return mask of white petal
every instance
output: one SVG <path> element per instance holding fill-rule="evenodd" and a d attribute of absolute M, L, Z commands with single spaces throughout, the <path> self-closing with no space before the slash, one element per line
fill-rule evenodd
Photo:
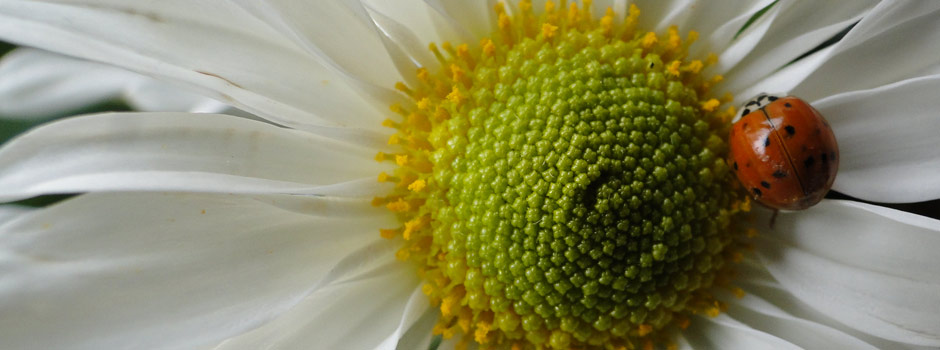
<path fill-rule="evenodd" d="M 690 52 L 692 56 L 704 59 L 705 55 L 710 52 L 721 54 L 736 40 L 735 35 L 753 15 L 771 3 L 773 0 L 743 0 L 712 2 L 708 2 L 697 0 L 679 0 L 663 1 L 652 0 L 648 1 L 635 1 L 641 12 L 640 19 L 641 27 L 663 33 L 669 26 L 676 25 L 683 36 L 690 30 L 694 30 L 700 33 L 702 42 L 692 46 Z M 738 41 L 757 41 L 764 31 L 752 29 L 758 26 L 756 21 L 747 32 L 757 34 L 753 39 L 744 39 L 748 35 L 743 35 Z M 776 14 L 772 11 L 762 16 L 761 21 L 767 21 L 766 17 L 772 17 Z M 737 48 L 731 51 L 745 53 L 747 49 Z M 725 60 L 730 60 L 730 58 L 721 57 Z"/>
<path fill-rule="evenodd" d="M 401 338 L 396 349 L 400 350 L 417 349 L 429 349 L 433 336 L 432 331 L 434 326 L 437 322 L 439 317 L 439 312 L 432 308 L 424 313 Z M 437 349 L 450 349 L 454 347 L 441 346 Z"/>
<path fill-rule="evenodd" d="M 65 114 L 95 104 L 119 97 L 124 86 L 142 78 L 138 75 L 127 71 L 34 49 L 17 49 L 5 55 L 0 63 L 0 114 L 7 118 L 42 119 Z"/>
<path fill-rule="evenodd" d="M 916 202 L 940 198 L 940 140 L 935 131 L 940 129 L 940 120 L 937 116 L 940 105 L 935 93 L 940 90 L 940 75 L 912 79 L 870 90 L 850 92 L 829 97 L 813 104 L 830 122 L 838 138 L 841 160 L 835 189 L 855 197 L 878 202 Z"/>
<path fill-rule="evenodd" d="M 784 1 L 775 5 L 780 11 L 761 40 L 748 54 L 744 59 L 727 72 L 723 87 L 735 93 L 760 81 L 765 77 L 812 49 L 859 20 L 876 5 L 876 1 L 855 1 L 846 3 L 840 6 L 823 6 L 819 3 L 812 2 Z M 747 99 L 754 96 L 735 94 L 739 101 Z M 788 91 L 776 89 L 771 91 Z"/>
<path fill-rule="evenodd" d="M 758 7 L 755 11 L 740 15 L 732 21 L 717 29 L 709 38 L 711 45 L 708 49 L 717 51 L 718 61 L 712 70 L 720 74 L 726 73 L 751 53 L 758 44 L 763 43 L 763 39 L 770 29 L 775 20 L 783 10 L 781 6 L 773 6 L 753 22 L 743 31 L 738 33 L 742 26 L 763 7 Z"/>
<path fill-rule="evenodd" d="M 761 93 L 776 91 L 791 91 L 794 86 L 798 85 L 800 81 L 814 72 L 817 67 L 825 62 L 836 47 L 830 46 L 812 54 L 763 77 L 762 79 L 739 91 L 732 91 L 736 101 L 739 104 L 744 100 L 754 97 Z M 743 79 L 735 76 L 729 79 L 733 84 L 738 79 Z"/>
<path fill-rule="evenodd" d="M 782 286 L 802 300 L 831 317 L 851 327 L 889 340 L 920 345 L 939 346 L 940 341 L 940 272 L 935 267 L 940 265 L 940 255 L 936 254 L 935 248 L 940 245 L 940 222 L 921 216 L 856 202 L 827 200 L 804 212 L 782 213 L 776 224 L 776 232 L 763 236 L 758 252 L 762 262 Z"/>
<path fill-rule="evenodd" d="M 381 33 L 382 42 L 404 80 L 410 84 L 417 84 L 417 79 L 415 73 L 418 67 L 433 67 L 439 64 L 427 48 L 428 43 L 440 40 L 422 40 L 411 30 L 403 24 L 397 21 L 391 16 L 374 7 L 368 3 L 363 3 L 371 19 Z"/>
<path fill-rule="evenodd" d="M 0 225 L 6 222 L 19 217 L 28 213 L 36 209 L 17 205 L 0 205 Z"/>
<path fill-rule="evenodd" d="M 798 318 L 834 329 L 853 337 L 879 349 L 915 349 L 926 350 L 926 347 L 890 341 L 849 327 L 837 321 L 823 313 L 819 310 L 805 303 L 789 292 L 758 262 L 755 262 L 749 266 L 738 266 L 743 268 L 741 276 L 735 280 L 735 284 L 740 286 L 750 295 L 756 296 L 772 306 L 760 305 L 755 305 L 754 309 L 768 313 L 768 309 L 774 308 L 780 310 L 784 310 L 788 314 Z M 753 261 L 751 258 L 744 261 Z"/>
<path fill-rule="evenodd" d="M 496 0 L 476 1 L 454 0 L 425 0 L 436 12 L 452 23 L 456 24 L 462 32 L 465 31 L 475 38 L 483 38 L 491 35 L 494 29 L 493 24 L 495 23 L 491 17 L 495 14 L 493 10 Z"/>
<path fill-rule="evenodd" d="M 940 2 L 924 1 L 883 1 L 864 18 L 838 43 L 826 61 L 804 80 L 801 76 L 792 78 L 800 84 L 791 89 L 793 94 L 808 100 L 815 100 L 844 91 L 868 89 L 914 77 L 940 73 L 940 59 L 936 54 L 940 49 Z"/>
<path fill-rule="evenodd" d="M 226 115 L 171 113 L 117 113 L 67 119 L 43 126 L 19 137 L 5 145 L 0 151 L 0 198 L 8 200 L 50 193 L 70 193 L 94 191 L 175 191 L 237 193 L 277 193 L 310 195 L 343 194 L 336 191 L 351 188 L 320 188 L 366 177 L 373 178 L 388 166 L 373 161 L 374 151 L 259 122 Z"/>
<path fill-rule="evenodd" d="M 322 287 L 284 315 L 260 328 L 223 342 L 216 350 L 243 349 L 310 349 L 313 343 L 317 349 L 392 349 L 397 342 L 398 332 L 402 327 L 408 328 L 421 313 L 421 309 L 427 308 L 428 302 L 420 291 L 416 270 L 412 265 L 394 260 L 394 249 L 380 255 L 382 263 L 369 269 L 364 269 L 357 275 Z"/>
<path fill-rule="evenodd" d="M 750 290 L 744 289 L 747 293 L 741 298 L 732 297 L 723 299 L 729 305 L 726 315 L 752 328 L 775 336 L 805 349 L 853 349 L 860 350 L 864 349 L 877 350 L 878 348 L 862 340 L 824 324 L 811 319 L 804 319 L 793 315 L 762 298 Z"/>
<path fill-rule="evenodd" d="M 715 318 L 695 317 L 689 328 L 682 332 L 684 340 L 688 342 L 688 346 L 693 349 L 751 349 L 755 350 L 762 349 L 772 350 L 791 349 L 802 349 L 797 346 L 773 335 L 749 327 L 723 313 Z"/>
<path fill-rule="evenodd" d="M 390 350 L 394 350 L 398 348 L 406 333 L 410 331 L 414 326 L 428 314 L 435 316 L 437 313 L 432 310 L 428 297 L 423 293 L 419 283 L 414 284 L 419 287 L 413 289 L 412 293 L 406 303 L 405 308 L 401 316 L 397 328 L 375 349 Z M 429 331 L 426 335 L 430 338 L 431 333 Z"/>
<path fill-rule="evenodd" d="M 90 194 L 71 199 L 0 226 L 0 269 L 5 277 L 0 280 L 0 335 L 6 347 L 16 349 L 187 349 L 210 344 L 257 327 L 301 301 L 344 255 L 378 241 L 375 229 L 395 220 L 386 216 L 363 216 L 353 220 L 311 216 L 287 212 L 243 196 L 174 194 Z"/>
<path fill-rule="evenodd" d="M 306 52 L 240 8 L 223 1 L 188 1 L 130 2 L 114 0 L 85 0 L 62 4 L 39 2 L 0 2 L 0 38 L 10 41 L 93 60 L 102 61 L 140 72 L 186 83 L 215 98 L 284 125 L 318 131 L 318 126 L 349 126 L 378 130 L 386 106 L 365 100 L 338 75 L 321 65 Z M 349 37 L 332 33 L 333 37 Z"/>
<path fill-rule="evenodd" d="M 235 2 L 308 52 L 321 64 L 334 70 L 364 92 L 380 101 L 391 102 L 402 97 L 390 88 L 402 78 L 396 69 L 381 41 L 377 30 L 369 19 L 367 12 L 358 0 L 328 1 L 276 0 L 252 1 L 240 0 Z"/>
<path fill-rule="evenodd" d="M 123 90 L 123 97 L 133 109 L 141 111 L 186 111 L 193 112 L 200 111 L 204 113 L 218 113 L 224 111 L 230 107 L 215 100 L 190 92 L 187 88 L 147 78 L 143 78 L 132 84 L 127 84 Z M 206 106 L 213 106 L 214 110 L 206 112 Z"/>
<path fill-rule="evenodd" d="M 380 13 L 388 20 L 392 20 L 408 30 L 415 41 L 411 44 L 420 51 L 426 54 L 433 59 L 428 48 L 428 44 L 433 42 L 440 44 L 444 41 L 448 41 L 455 46 L 464 43 L 473 44 L 482 37 L 472 37 L 469 33 L 461 33 L 459 28 L 443 23 L 444 17 L 423 0 L 415 0 L 392 2 L 373 0 L 359 0 L 370 13 Z M 415 72 L 406 72 L 411 76 Z M 435 66 L 439 64 L 434 59 Z"/>

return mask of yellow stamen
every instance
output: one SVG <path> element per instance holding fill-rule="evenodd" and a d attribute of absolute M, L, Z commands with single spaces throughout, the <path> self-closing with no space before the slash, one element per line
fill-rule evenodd
<path fill-rule="evenodd" d="M 669 73 L 675 76 L 679 76 L 680 72 L 680 69 L 681 61 L 677 60 L 674 60 L 668 65 L 667 70 Z"/>
<path fill-rule="evenodd" d="M 409 185 L 408 189 L 415 192 L 419 192 L 425 188 L 427 183 L 423 180 L 418 179 L 420 180 L 416 180 Z"/>
<path fill-rule="evenodd" d="M 408 155 L 396 155 L 396 164 L 398 164 L 400 166 L 405 166 L 407 163 L 408 165 L 408 159 L 409 161 Z"/>
<path fill-rule="evenodd" d="M 411 207 L 409 203 L 401 199 L 398 200 L 394 202 L 390 203 L 389 202 L 386 206 L 390 211 L 395 212 L 401 213 L 402 212 L 406 212 L 411 210 Z"/>
<path fill-rule="evenodd" d="M 707 112 L 713 112 L 720 105 L 720 101 L 716 99 L 713 98 L 708 100 L 702 104 L 702 109 Z"/>
<path fill-rule="evenodd" d="M 484 39 L 482 42 L 481 47 L 482 45 L 482 51 L 485 56 L 493 56 L 493 55 L 495 51 L 495 46 L 492 40 L 488 39 Z"/>
<path fill-rule="evenodd" d="M 647 32 L 644 36 L 641 42 L 641 45 L 645 48 L 649 49 L 650 48 L 658 42 L 658 39 L 655 33 L 651 32 Z"/>
<path fill-rule="evenodd" d="M 544 23 L 542 27 L 542 35 L 546 38 L 550 38 L 554 37 L 556 32 L 558 29 L 558 27 L 554 25 L 548 23 Z"/>
<path fill-rule="evenodd" d="M 447 99 L 452 102 L 456 105 L 458 106 L 465 100 L 465 96 L 464 96 L 456 85 L 452 87 L 452 91 L 447 95 Z"/>

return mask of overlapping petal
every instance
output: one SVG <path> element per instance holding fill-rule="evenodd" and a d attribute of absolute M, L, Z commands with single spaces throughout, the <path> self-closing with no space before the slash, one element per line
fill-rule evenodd
<path fill-rule="evenodd" d="M 747 55 L 731 67 L 719 60 L 719 65 L 728 69 L 722 73 L 727 77 L 722 87 L 733 93 L 737 101 L 744 101 L 754 96 L 758 92 L 750 91 L 750 87 L 760 82 L 767 76 L 795 60 L 861 19 L 865 15 L 876 5 L 877 1 L 855 1 L 832 7 L 824 11 L 820 11 L 817 3 L 796 1 L 782 1 L 774 5 L 773 11 L 764 15 L 771 18 L 761 20 L 771 22 L 758 44 L 748 51 Z M 779 92 L 788 90 L 781 88 L 762 92 Z"/>
<path fill-rule="evenodd" d="M 940 262 L 940 256 L 934 251 L 940 244 L 940 222 L 929 218 L 876 206 L 848 201 L 824 201 L 811 210 L 798 213 L 784 213 L 777 220 L 775 232 L 764 236 L 757 253 L 768 270 L 785 289 L 824 314 L 862 332 L 898 342 L 929 346 L 940 346 L 940 309 L 936 309 L 940 302 L 940 272 L 935 268 Z"/>
<path fill-rule="evenodd" d="M 286 314 L 262 327 L 226 341 L 219 345 L 215 350 L 256 349 L 308 349 L 312 346 L 327 349 L 395 349 L 402 330 L 409 328 L 428 307 L 427 301 L 420 290 L 417 276 L 413 268 L 394 259 L 394 249 L 387 249 L 369 258 L 372 263 L 356 269 L 357 273 L 322 287 L 308 297 Z"/>
<path fill-rule="evenodd" d="M 6 54 L 0 62 L 0 114 L 5 118 L 39 119 L 48 118 L 70 112 L 89 105 L 102 102 L 120 96 L 123 87 L 139 77 L 131 73 L 103 65 L 69 58 L 34 49 L 19 49 Z"/>
<path fill-rule="evenodd" d="M 344 77 L 360 92 L 384 102 L 397 99 L 399 95 L 389 88 L 402 79 L 380 40 L 379 34 L 359 0 L 323 1 L 281 0 L 246 1 L 232 1 L 243 8 L 249 13 L 307 52 L 314 60 Z"/>
<path fill-rule="evenodd" d="M 316 132 L 323 126 L 343 126 L 379 131 L 382 118 L 378 111 L 387 108 L 362 97 L 357 90 L 346 83 L 347 78 L 322 65 L 301 47 L 239 7 L 220 0 L 195 2 L 188 1 L 132 2 L 107 0 L 87 0 L 64 3 L 13 1 L 0 3 L 0 38 L 57 52 L 116 65 L 135 71 L 186 83 L 219 100 L 236 106 L 280 124 Z M 320 16 L 316 11 L 301 14 L 311 22 L 319 22 L 309 16 Z"/>
<path fill-rule="evenodd" d="M 0 199 L 11 200 L 52 193 L 76 193 L 96 191 L 175 191 L 227 193 L 290 194 L 311 196 L 343 194 L 338 184 L 366 177 L 372 179 L 385 168 L 373 160 L 374 150 L 345 144 L 310 134 L 282 128 L 265 123 L 226 115 L 172 113 L 106 114 L 68 119 L 43 126 L 12 141 L 0 151 Z M 373 179 L 366 189 L 378 190 Z"/>
<path fill-rule="evenodd" d="M 383 213 L 367 212 L 353 220 L 301 214 L 284 210 L 246 196 L 179 194 L 91 194 L 78 197 L 5 223 L 0 230 L 0 310 L 0 335 L 7 349 L 50 349 L 193 348 L 209 345 L 254 328 L 294 306 L 316 289 L 316 281 L 327 278 L 348 253 L 381 242 L 373 228 L 395 221 Z"/>
<path fill-rule="evenodd" d="M 934 2 L 912 1 L 882 1 L 841 40 L 821 55 L 820 59 L 802 60 L 785 69 L 772 74 L 765 79 L 744 90 L 742 94 L 751 95 L 764 91 L 786 91 L 810 101 L 814 101 L 840 92 L 870 89 L 916 77 L 940 73 L 940 59 L 933 53 L 940 49 L 940 26 L 940 4 Z"/>
<path fill-rule="evenodd" d="M 935 97 L 940 85 L 940 74 L 911 79 L 869 90 L 847 92 L 820 100 L 815 105 L 831 124 L 838 138 L 841 159 L 839 172 L 834 188 L 839 191 L 855 197 L 878 202 L 917 202 L 940 198 L 940 139 L 936 132 L 940 127 L 940 119 L 936 113 L 940 108 L 940 101 Z"/>

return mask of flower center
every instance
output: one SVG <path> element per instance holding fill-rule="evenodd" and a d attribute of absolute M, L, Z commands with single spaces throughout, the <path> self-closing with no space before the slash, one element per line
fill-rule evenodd
<path fill-rule="evenodd" d="M 374 201 L 399 215 L 402 227 L 382 230 L 383 237 L 403 240 L 397 258 L 418 263 L 424 291 L 442 313 L 435 331 L 449 337 L 462 333 L 464 344 L 472 339 L 489 348 L 632 348 L 667 341 L 669 329 L 686 327 L 690 313 L 718 314 L 722 305 L 707 291 L 714 285 L 727 284 L 727 262 L 736 259 L 741 232 L 735 216 L 749 206 L 723 159 L 728 149 L 725 140 L 734 109 L 719 111 L 720 100 L 704 97 L 720 76 L 705 78 L 700 71 L 715 60 L 686 60 L 687 48 L 698 34 L 690 32 L 684 41 L 674 27 L 662 36 L 636 29 L 639 10 L 633 5 L 625 19 L 619 22 L 610 8 L 600 20 L 591 19 L 591 4 L 558 9 L 549 1 L 543 13 L 534 14 L 529 1 L 522 1 L 514 17 L 497 5 L 498 30 L 478 46 L 442 44 L 443 52 L 432 44 L 431 49 L 442 65 L 438 70 L 418 69 L 417 84 L 396 86 L 414 101 L 391 109 L 403 117 L 384 123 L 397 130 L 388 143 L 402 146 L 399 154 L 378 153 L 377 161 L 394 160 L 399 166 L 392 175 L 382 173 L 378 180 L 398 183 L 392 193 Z"/>

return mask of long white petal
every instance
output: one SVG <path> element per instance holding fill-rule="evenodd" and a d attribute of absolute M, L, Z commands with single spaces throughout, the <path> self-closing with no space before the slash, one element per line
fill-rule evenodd
<path fill-rule="evenodd" d="M 395 220 L 386 216 L 363 216 L 353 219 L 312 216 L 285 211 L 247 197 L 229 195 L 154 194 L 86 194 L 0 225 L 0 308 L 0 336 L 6 349 L 189 349 L 211 344 L 255 328 L 285 311 L 313 292 L 318 281 L 326 277 L 346 254 L 380 241 L 374 230 Z"/>
<path fill-rule="evenodd" d="M 722 314 L 714 318 L 698 317 L 694 318 L 689 328 L 681 333 L 687 344 L 681 348 L 690 349 L 733 349 L 776 350 L 789 349 L 796 350 L 802 348 L 774 335 L 754 329 L 724 314 Z"/>
<path fill-rule="evenodd" d="M 725 74 L 726 79 L 720 87 L 733 92 L 738 101 L 749 99 L 754 95 L 737 93 L 762 80 L 767 76 L 825 41 L 866 15 L 876 5 L 876 1 L 853 1 L 838 6 L 820 7 L 818 3 L 799 1 L 782 1 L 775 5 L 781 9 L 758 44 L 744 58 Z M 778 88 L 769 92 L 787 91 Z"/>
<path fill-rule="evenodd" d="M 143 77 L 134 83 L 125 85 L 123 91 L 123 98 L 134 110 L 141 111 L 193 112 L 206 113 L 220 113 L 233 108 L 223 103 L 191 92 L 186 87 L 159 81 L 151 78 Z"/>
<path fill-rule="evenodd" d="M 41 50 L 21 48 L 4 55 L 0 63 L 0 113 L 4 118 L 27 119 L 42 119 L 64 114 L 95 104 L 119 97 L 125 86 L 143 78 L 130 72 L 87 61 L 73 59 Z"/>
<path fill-rule="evenodd" d="M 0 205 L 0 225 L 6 222 L 19 217 L 28 213 L 36 209 L 17 205 Z"/>
<path fill-rule="evenodd" d="M 307 195 L 341 194 L 342 188 L 322 188 L 367 177 L 372 178 L 387 168 L 373 159 L 374 151 L 244 118 L 223 115 L 175 113 L 119 113 L 97 115 L 67 119 L 43 126 L 17 138 L 0 149 L 0 199 L 9 200 L 51 193 L 71 193 L 93 191 L 174 191 L 240 193 L 277 193 Z"/>
<path fill-rule="evenodd" d="M 840 168 L 834 188 L 855 197 L 878 202 L 916 202 L 940 198 L 940 148 L 940 139 L 935 132 L 940 129 L 940 119 L 936 116 L 940 107 L 940 99 L 936 99 L 936 91 L 940 91 L 940 74 L 908 80 L 870 90 L 848 92 L 823 99 L 813 103 L 831 124 L 837 136 L 840 148 Z"/>
<path fill-rule="evenodd" d="M 269 0 L 257 1 L 239 0 L 234 2 L 238 4 L 313 56 L 316 61 L 345 78 L 360 91 L 386 104 L 402 97 L 390 88 L 402 78 L 380 40 L 378 30 L 369 19 L 368 14 L 359 0 L 325 1 L 279 0 Z"/>
<path fill-rule="evenodd" d="M 836 349 L 877 350 L 878 348 L 858 338 L 812 319 L 806 319 L 790 314 L 788 310 L 782 309 L 773 304 L 751 290 L 745 288 L 746 294 L 740 298 L 732 297 L 723 299 L 728 303 L 727 315 L 751 328 L 773 335 L 805 349 Z"/>
<path fill-rule="evenodd" d="M 378 130 L 386 106 L 363 99 L 357 91 L 345 83 L 345 79 L 319 64 L 310 54 L 239 7 L 220 0 L 194 2 L 185 0 L 150 2 L 132 2 L 108 0 L 84 0 L 61 3 L 14 1 L 0 3 L 0 38 L 10 41 L 96 61 L 102 61 L 135 71 L 189 84 L 210 96 L 281 124 L 316 131 L 322 126 L 347 126 Z M 348 37 L 348 33 L 343 34 L 333 33 L 337 37 Z"/>
<path fill-rule="evenodd" d="M 279 318 L 255 330 L 223 342 L 216 350 L 255 349 L 309 349 L 313 346 L 324 349 L 392 349 L 397 342 L 398 330 L 403 327 L 407 330 L 414 321 L 412 316 L 405 317 L 401 315 L 420 315 L 419 309 L 428 307 L 428 302 L 420 292 L 417 275 L 412 265 L 394 260 L 394 250 L 390 250 L 375 259 L 380 263 L 349 278 L 324 286 Z M 421 297 L 415 297 L 416 291 Z"/>
<path fill-rule="evenodd" d="M 717 73 L 722 74 L 733 68 L 754 51 L 756 46 L 764 42 L 764 38 L 769 32 L 776 19 L 785 10 L 780 6 L 773 6 L 765 13 L 755 20 L 745 29 L 739 33 L 740 29 L 761 9 L 771 2 L 764 2 L 753 7 L 750 11 L 739 15 L 732 20 L 715 30 L 708 39 L 709 46 L 704 49 L 714 50 L 719 59 L 713 70 Z"/>
<path fill-rule="evenodd" d="M 789 92 L 811 101 L 845 91 L 869 89 L 911 78 L 940 73 L 940 58 L 935 54 L 940 51 L 940 3 L 929 1 L 883 1 L 855 26 L 841 41 L 834 45 L 834 49 L 826 60 L 806 77 L 791 76 L 791 81 L 798 82 Z"/>
<path fill-rule="evenodd" d="M 432 309 L 425 312 L 400 339 L 396 349 L 404 350 L 409 349 L 429 349 L 432 340 L 434 336 L 432 332 L 434 326 L 437 322 L 439 317 L 439 310 Z M 440 346 L 439 349 L 452 349 L 453 347 Z"/>
<path fill-rule="evenodd" d="M 849 201 L 824 201 L 805 212 L 783 213 L 777 220 L 775 233 L 763 236 L 758 251 L 761 261 L 786 290 L 823 313 L 855 329 L 890 340 L 919 345 L 940 346 L 940 272 L 934 267 L 940 265 L 940 255 L 936 254 L 935 248 L 940 245 L 940 221 L 886 208 Z"/>
<path fill-rule="evenodd" d="M 404 24 L 398 21 L 394 15 L 386 13 L 368 3 L 363 2 L 371 20 L 380 31 L 383 44 L 403 79 L 410 84 L 418 83 L 414 72 L 420 67 L 435 67 L 438 63 L 431 53 L 427 48 L 429 42 L 440 42 L 439 38 L 431 39 L 424 39 L 417 37 L 420 32 L 410 29 Z M 423 28 L 425 32 L 434 32 L 433 28 Z M 398 4 L 393 4 L 389 7 L 396 8 Z"/>
<path fill-rule="evenodd" d="M 838 331 L 865 343 L 878 349 L 899 349 L 925 350 L 929 348 L 915 345 L 890 341 L 847 326 L 802 301 L 788 291 L 755 259 L 745 259 L 746 263 L 738 266 L 741 274 L 734 283 L 744 289 L 747 294 L 756 296 L 763 302 L 751 306 L 741 305 L 762 313 L 772 315 L 777 313 L 771 310 L 781 310 L 789 316 L 797 318 L 799 323 L 809 322 L 829 328 L 826 332 Z M 728 304 L 738 303 L 732 300 Z M 859 348 L 868 348 L 860 344 Z M 785 323 L 793 323 L 793 321 L 785 321 Z M 729 306 L 729 310 L 735 307 Z M 844 338 L 840 334 L 839 338 Z"/>
<path fill-rule="evenodd" d="M 494 29 L 493 8 L 497 0 L 475 1 L 453 0 L 424 0 L 435 11 L 446 19 L 460 28 L 460 32 L 468 32 L 472 37 L 479 38 L 489 37 Z"/>

